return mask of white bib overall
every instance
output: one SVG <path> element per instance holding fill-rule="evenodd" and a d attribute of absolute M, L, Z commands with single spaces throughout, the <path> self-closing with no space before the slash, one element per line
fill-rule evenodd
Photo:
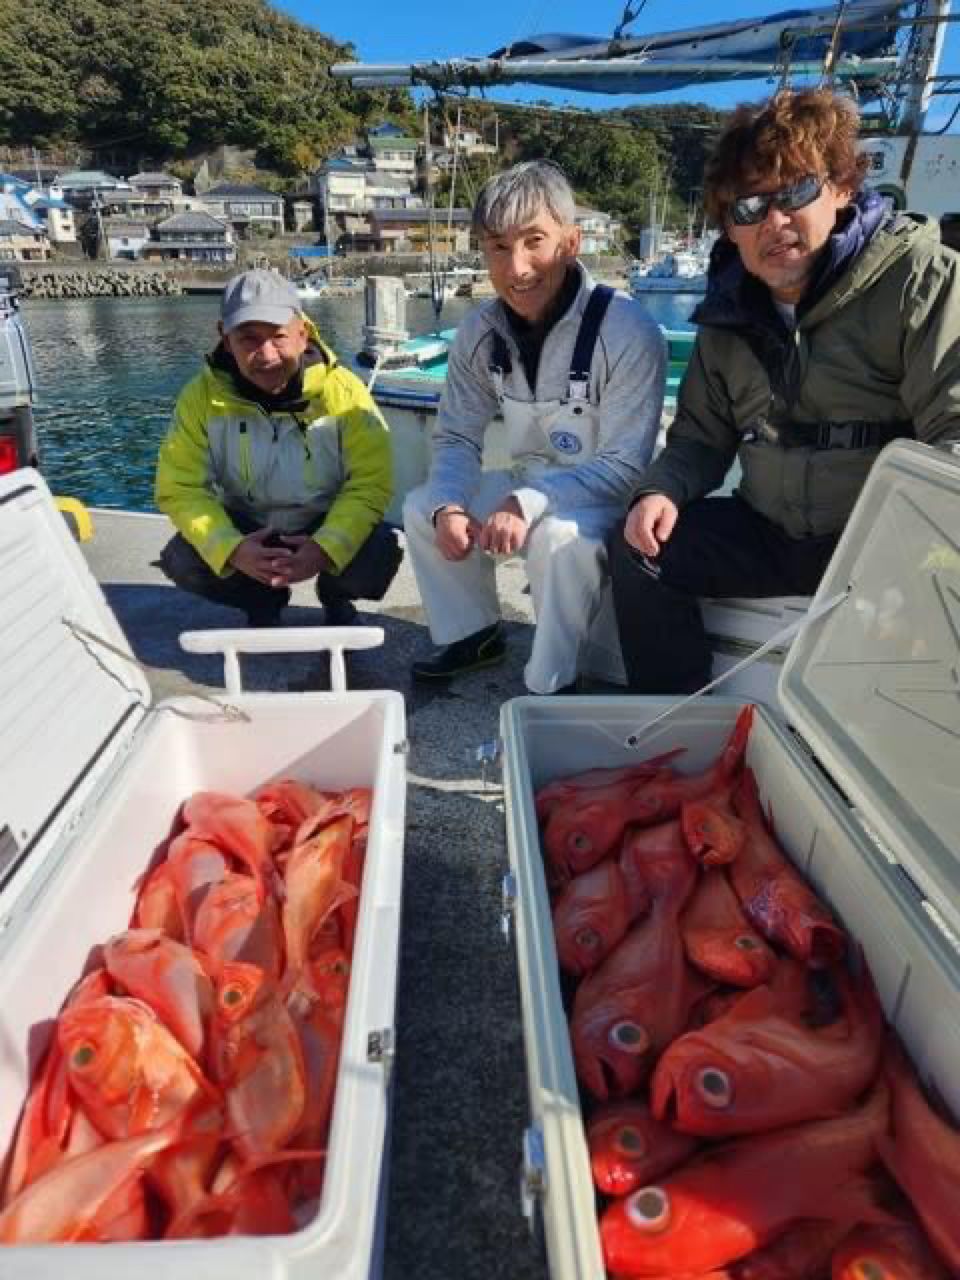
<path fill-rule="evenodd" d="M 532 523 L 520 555 L 525 561 L 536 621 L 532 652 L 524 672 L 527 689 L 535 693 L 551 693 L 576 678 L 579 651 L 597 611 L 607 568 L 603 537 L 623 514 L 619 506 L 608 505 L 568 511 L 552 509 Z M 490 370 L 505 424 L 512 465 L 509 470 L 483 471 L 469 505 L 471 513 L 482 522 L 512 493 L 525 487 L 537 488 L 537 477 L 547 471 L 582 464 L 596 455 L 599 429 L 599 408 L 590 401 L 587 378 L 571 374 L 566 398 L 532 403 L 506 396 L 502 367 Z M 410 555 L 434 643 L 444 646 L 494 624 L 500 618 L 493 557 L 477 549 L 459 563 L 445 560 L 437 549 L 427 485 L 409 494 L 404 507 L 404 523 Z"/>

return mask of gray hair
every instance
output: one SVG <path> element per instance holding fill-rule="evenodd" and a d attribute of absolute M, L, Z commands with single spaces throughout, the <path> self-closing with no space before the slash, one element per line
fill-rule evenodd
<path fill-rule="evenodd" d="M 575 223 L 575 198 L 571 185 L 560 167 L 548 160 L 535 160 L 520 163 L 488 180 L 479 193 L 473 209 L 472 222 L 475 235 L 501 235 L 530 223 L 543 208 L 561 225 L 569 226 Z"/>

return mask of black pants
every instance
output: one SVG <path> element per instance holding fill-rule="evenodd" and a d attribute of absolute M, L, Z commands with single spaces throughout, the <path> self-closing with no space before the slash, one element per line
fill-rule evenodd
<path fill-rule="evenodd" d="M 633 692 L 649 694 L 681 694 L 695 691 L 711 679 L 712 656 L 697 597 L 764 597 L 814 593 L 837 543 L 839 535 L 793 539 L 737 497 L 701 499 L 683 509 L 672 534 L 654 559 L 645 557 L 625 543 L 622 522 L 609 534 L 608 549 L 616 618 L 629 688 Z"/>
<path fill-rule="evenodd" d="M 290 600 L 290 591 L 286 588 L 273 588 L 237 571 L 221 578 L 180 534 L 176 534 L 164 547 L 160 557 L 160 567 L 168 578 L 182 589 L 216 603 L 233 607 L 255 614 L 269 613 L 284 607 Z M 352 560 L 338 574 L 320 573 L 316 580 L 316 592 L 321 604 L 360 599 L 379 600 L 384 596 L 404 556 L 394 528 L 382 523 L 375 527 Z M 244 513 L 229 512 L 231 520 L 241 533 L 249 534 L 262 527 Z M 322 516 L 298 532 L 312 534 L 324 524 Z"/>

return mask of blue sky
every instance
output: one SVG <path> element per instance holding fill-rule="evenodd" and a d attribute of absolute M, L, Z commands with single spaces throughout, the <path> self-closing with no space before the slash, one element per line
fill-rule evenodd
<path fill-rule="evenodd" d="M 624 0 L 495 0 L 485 0 L 478 4 L 452 0 L 402 0 L 389 4 L 379 0 L 354 6 L 321 4 L 319 0 L 271 0 L 277 8 L 339 40 L 353 43 L 361 60 L 372 62 L 409 61 L 432 57 L 486 53 L 521 36 L 541 32 L 571 32 L 604 36 L 610 34 L 621 18 Z M 796 0 L 727 0 L 722 5 L 713 0 L 647 0 L 640 17 L 628 28 L 633 35 L 779 12 L 799 5 Z M 704 101 L 719 107 L 764 96 L 769 88 L 763 80 L 633 99 L 623 96 L 563 94 L 517 87 L 497 91 L 489 95 L 519 102 L 535 98 L 581 106 L 622 106 L 632 101 Z M 941 72 L 960 71 L 960 24 L 949 26 Z M 934 126 L 953 109 L 954 99 L 936 100 L 927 121 Z M 809 0 L 810 4 L 824 5 L 829 0 Z"/>

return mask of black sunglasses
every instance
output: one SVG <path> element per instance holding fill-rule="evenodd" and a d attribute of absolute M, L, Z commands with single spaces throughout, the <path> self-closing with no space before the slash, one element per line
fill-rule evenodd
<path fill-rule="evenodd" d="M 806 175 L 794 183 L 775 191 L 737 197 L 730 203 L 730 218 L 735 225 L 743 226 L 759 224 L 766 218 L 772 204 L 784 212 L 796 211 L 814 202 L 820 195 L 827 178 L 814 175 Z"/>

